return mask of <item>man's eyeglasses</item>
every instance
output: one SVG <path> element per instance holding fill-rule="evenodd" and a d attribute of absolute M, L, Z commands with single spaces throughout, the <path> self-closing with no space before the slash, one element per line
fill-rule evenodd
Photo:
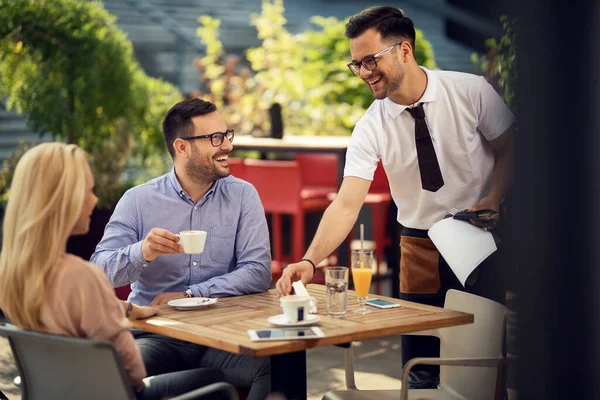
<path fill-rule="evenodd" d="M 358 75 L 360 72 L 360 68 L 362 67 L 369 71 L 374 70 L 377 66 L 376 58 L 381 56 L 386 53 L 390 51 L 395 47 L 400 45 L 403 42 L 399 42 L 373 55 L 365 57 L 360 61 L 354 61 L 347 64 L 348 67 L 353 73 Z"/>
<path fill-rule="evenodd" d="M 180 139 L 187 140 L 192 140 L 196 139 L 209 138 L 212 146 L 214 147 L 218 147 L 222 145 L 225 137 L 232 143 L 234 138 L 234 129 L 227 129 L 226 132 L 216 132 L 211 134 L 201 135 L 190 137 L 183 137 Z"/>

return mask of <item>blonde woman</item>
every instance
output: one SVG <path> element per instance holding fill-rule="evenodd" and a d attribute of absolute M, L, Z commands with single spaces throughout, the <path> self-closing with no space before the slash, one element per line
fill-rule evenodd
<path fill-rule="evenodd" d="M 215 369 L 198 369 L 162 375 L 146 379 L 146 370 L 129 328 L 127 317 L 131 319 L 147 318 L 158 313 L 156 308 L 138 306 L 118 300 L 107 278 L 102 270 L 78 257 L 65 253 L 68 236 L 88 233 L 91 214 L 97 202 L 94 192 L 94 179 L 84 151 L 77 146 L 60 143 L 43 143 L 26 152 L 17 165 L 5 214 L 2 249 L 0 256 L 0 306 L 12 323 L 24 329 L 83 338 L 112 341 L 139 399 L 156 399 L 180 394 L 211 383 L 224 380 L 223 373 Z"/>

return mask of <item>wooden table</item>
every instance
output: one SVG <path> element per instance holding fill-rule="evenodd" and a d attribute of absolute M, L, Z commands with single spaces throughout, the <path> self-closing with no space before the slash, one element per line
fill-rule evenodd
<path fill-rule="evenodd" d="M 271 356 L 272 390 L 284 392 L 289 399 L 306 398 L 306 349 L 339 344 L 425 330 L 473 323 L 473 315 L 370 294 L 369 298 L 380 298 L 400 304 L 400 308 L 384 309 L 370 308 L 372 312 L 366 315 L 355 315 L 351 313 L 358 307 L 355 291 L 348 291 L 348 314 L 344 320 L 327 316 L 325 286 L 310 284 L 306 289 L 318 300 L 318 314 L 321 319 L 318 324 L 325 334 L 325 338 L 310 340 L 264 342 L 252 342 L 247 335 L 247 330 L 273 327 L 265 320 L 270 316 L 282 313 L 275 290 L 259 294 L 225 298 L 220 298 L 216 305 L 203 309 L 191 311 L 179 311 L 166 305 L 160 306 L 160 315 L 146 320 L 132 321 L 133 327 L 233 353 L 256 357 Z M 400 367 L 401 360 L 397 360 Z"/>

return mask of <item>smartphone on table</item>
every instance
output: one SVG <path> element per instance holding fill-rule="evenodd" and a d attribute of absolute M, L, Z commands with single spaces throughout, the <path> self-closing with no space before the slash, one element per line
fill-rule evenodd
<path fill-rule="evenodd" d="M 400 305 L 399 304 L 384 300 L 380 299 L 369 299 L 366 301 L 366 305 L 369 305 L 374 307 L 386 309 L 387 308 L 393 308 L 400 307 Z"/>
<path fill-rule="evenodd" d="M 290 340 L 313 339 L 324 338 L 324 333 L 319 327 L 305 327 L 303 328 L 280 328 L 270 329 L 248 330 L 248 335 L 252 341 L 267 341 Z"/>

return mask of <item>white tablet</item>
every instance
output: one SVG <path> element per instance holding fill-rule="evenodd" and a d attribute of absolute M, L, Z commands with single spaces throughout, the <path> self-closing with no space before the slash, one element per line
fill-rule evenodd
<path fill-rule="evenodd" d="M 324 337 L 323 331 L 317 327 L 305 327 L 303 328 L 282 328 L 272 329 L 248 330 L 248 335 L 252 341 L 272 341 L 291 340 L 312 339 L 316 339 Z"/>

